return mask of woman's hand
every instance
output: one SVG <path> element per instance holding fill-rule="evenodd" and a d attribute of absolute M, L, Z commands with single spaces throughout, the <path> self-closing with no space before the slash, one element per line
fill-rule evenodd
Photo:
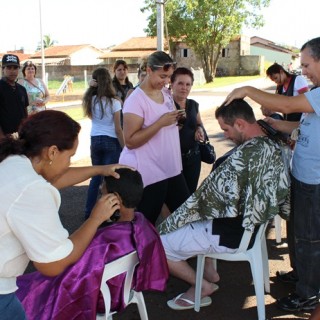
<path fill-rule="evenodd" d="M 198 125 L 195 133 L 195 140 L 198 141 L 203 141 L 205 140 L 205 136 L 204 131 L 202 127 Z"/>
<path fill-rule="evenodd" d="M 98 85 L 97 81 L 95 79 L 91 79 L 89 82 L 89 86 L 92 87 L 97 87 Z"/>
<path fill-rule="evenodd" d="M 115 211 L 120 209 L 120 200 L 115 194 L 111 193 L 101 196 L 101 197 L 96 203 L 90 215 L 90 218 L 98 220 L 99 225 L 110 218 L 114 213 Z"/>
<path fill-rule="evenodd" d="M 61 273 L 69 266 L 79 260 L 86 249 L 89 245 L 96 233 L 98 228 L 102 223 L 110 218 L 116 210 L 120 209 L 120 200 L 115 194 L 112 193 L 104 195 L 98 200 L 91 213 L 89 218 L 69 237 L 73 244 L 73 249 L 70 254 L 66 257 L 62 259 L 55 261 L 47 263 L 42 263 L 34 262 L 34 266 L 38 270 L 45 275 L 50 276 L 55 276 Z"/>
<path fill-rule="evenodd" d="M 163 127 L 168 126 L 174 124 L 176 124 L 180 113 L 178 110 L 174 110 L 176 111 L 169 112 L 164 114 L 160 117 L 158 121 L 162 128 Z"/>
<path fill-rule="evenodd" d="M 40 98 L 36 98 L 34 101 L 34 104 L 39 107 L 40 107 L 45 105 L 44 100 Z"/>
<path fill-rule="evenodd" d="M 129 166 L 118 164 L 112 164 L 110 165 L 97 166 L 97 168 L 99 168 L 100 173 L 96 174 L 99 175 L 108 176 L 112 176 L 117 179 L 121 176 L 114 170 L 121 168 L 128 168 L 134 171 L 135 171 L 135 168 Z"/>

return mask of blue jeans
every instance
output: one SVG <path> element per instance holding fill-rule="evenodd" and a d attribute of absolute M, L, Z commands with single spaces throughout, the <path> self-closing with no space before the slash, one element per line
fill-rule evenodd
<path fill-rule="evenodd" d="M 308 298 L 319 294 L 320 284 L 320 274 L 319 270 L 320 264 L 320 185 L 310 185 L 301 182 L 292 177 L 292 188 L 294 203 L 294 230 L 295 240 L 296 262 L 296 269 L 299 280 L 296 285 L 296 293 L 303 298 Z"/>
<path fill-rule="evenodd" d="M 25 313 L 25 312 L 21 303 L 16 296 L 14 292 L 9 294 L 0 294 L 0 319 L 3 320 L 27 320 Z"/>
<path fill-rule="evenodd" d="M 92 165 L 102 165 L 118 163 L 120 155 L 122 149 L 119 143 L 117 138 L 113 138 L 108 136 L 91 136 L 91 157 Z M 94 176 L 90 181 L 89 188 L 88 188 L 86 205 L 85 210 L 85 219 L 88 218 L 95 204 L 97 199 L 102 178 L 101 176 Z"/>

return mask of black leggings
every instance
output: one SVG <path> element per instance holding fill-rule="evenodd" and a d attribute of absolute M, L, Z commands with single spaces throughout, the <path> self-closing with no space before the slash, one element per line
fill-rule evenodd
<path fill-rule="evenodd" d="M 161 211 L 164 202 L 168 207 L 171 212 L 175 211 L 189 196 L 189 192 L 184 176 L 180 174 L 174 177 L 163 180 L 147 186 L 144 189 L 142 200 L 138 206 L 137 211 L 143 213 L 146 218 L 154 225 Z"/>

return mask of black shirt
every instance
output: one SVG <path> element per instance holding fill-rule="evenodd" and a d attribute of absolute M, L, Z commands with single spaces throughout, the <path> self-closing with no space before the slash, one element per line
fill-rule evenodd
<path fill-rule="evenodd" d="M 25 88 L 21 84 L 16 83 L 14 87 L 10 85 L 2 78 L 0 81 L 0 126 L 4 134 L 9 134 L 18 131 L 19 126 L 22 120 L 27 117 L 27 107 L 29 103 L 27 93 Z"/>
<path fill-rule="evenodd" d="M 199 104 L 195 101 L 191 99 L 187 99 L 186 104 L 186 119 L 183 125 L 183 126 L 179 131 L 181 150 L 182 154 L 183 154 L 189 151 L 189 150 L 197 148 L 197 142 L 195 139 L 195 134 L 197 127 L 197 115 L 199 111 Z M 178 103 L 176 101 L 175 103 L 177 110 L 181 109 Z"/>
<path fill-rule="evenodd" d="M 293 96 L 294 86 L 295 80 L 297 76 L 296 75 L 292 75 L 287 89 L 288 90 L 284 91 L 283 85 L 281 85 L 277 86 L 276 93 L 287 96 Z M 289 114 L 283 114 L 284 118 L 284 120 L 288 121 L 292 121 L 295 122 L 300 121 L 302 113 L 291 113 Z"/>

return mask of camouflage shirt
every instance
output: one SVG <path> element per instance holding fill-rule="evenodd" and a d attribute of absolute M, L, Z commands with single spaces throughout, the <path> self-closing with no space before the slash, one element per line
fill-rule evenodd
<path fill-rule="evenodd" d="M 288 163 L 290 159 L 290 149 L 266 137 L 255 137 L 239 146 L 234 152 L 202 182 L 201 186 L 176 210 L 164 221 L 158 227 L 160 234 L 165 234 L 173 231 L 188 223 L 200 220 L 231 217 L 243 215 L 243 221 L 242 225 L 245 229 L 253 231 L 255 225 L 260 224 L 273 218 L 276 214 L 280 213 L 282 217 L 287 218 L 290 210 L 289 201 L 290 180 L 289 176 Z"/>

